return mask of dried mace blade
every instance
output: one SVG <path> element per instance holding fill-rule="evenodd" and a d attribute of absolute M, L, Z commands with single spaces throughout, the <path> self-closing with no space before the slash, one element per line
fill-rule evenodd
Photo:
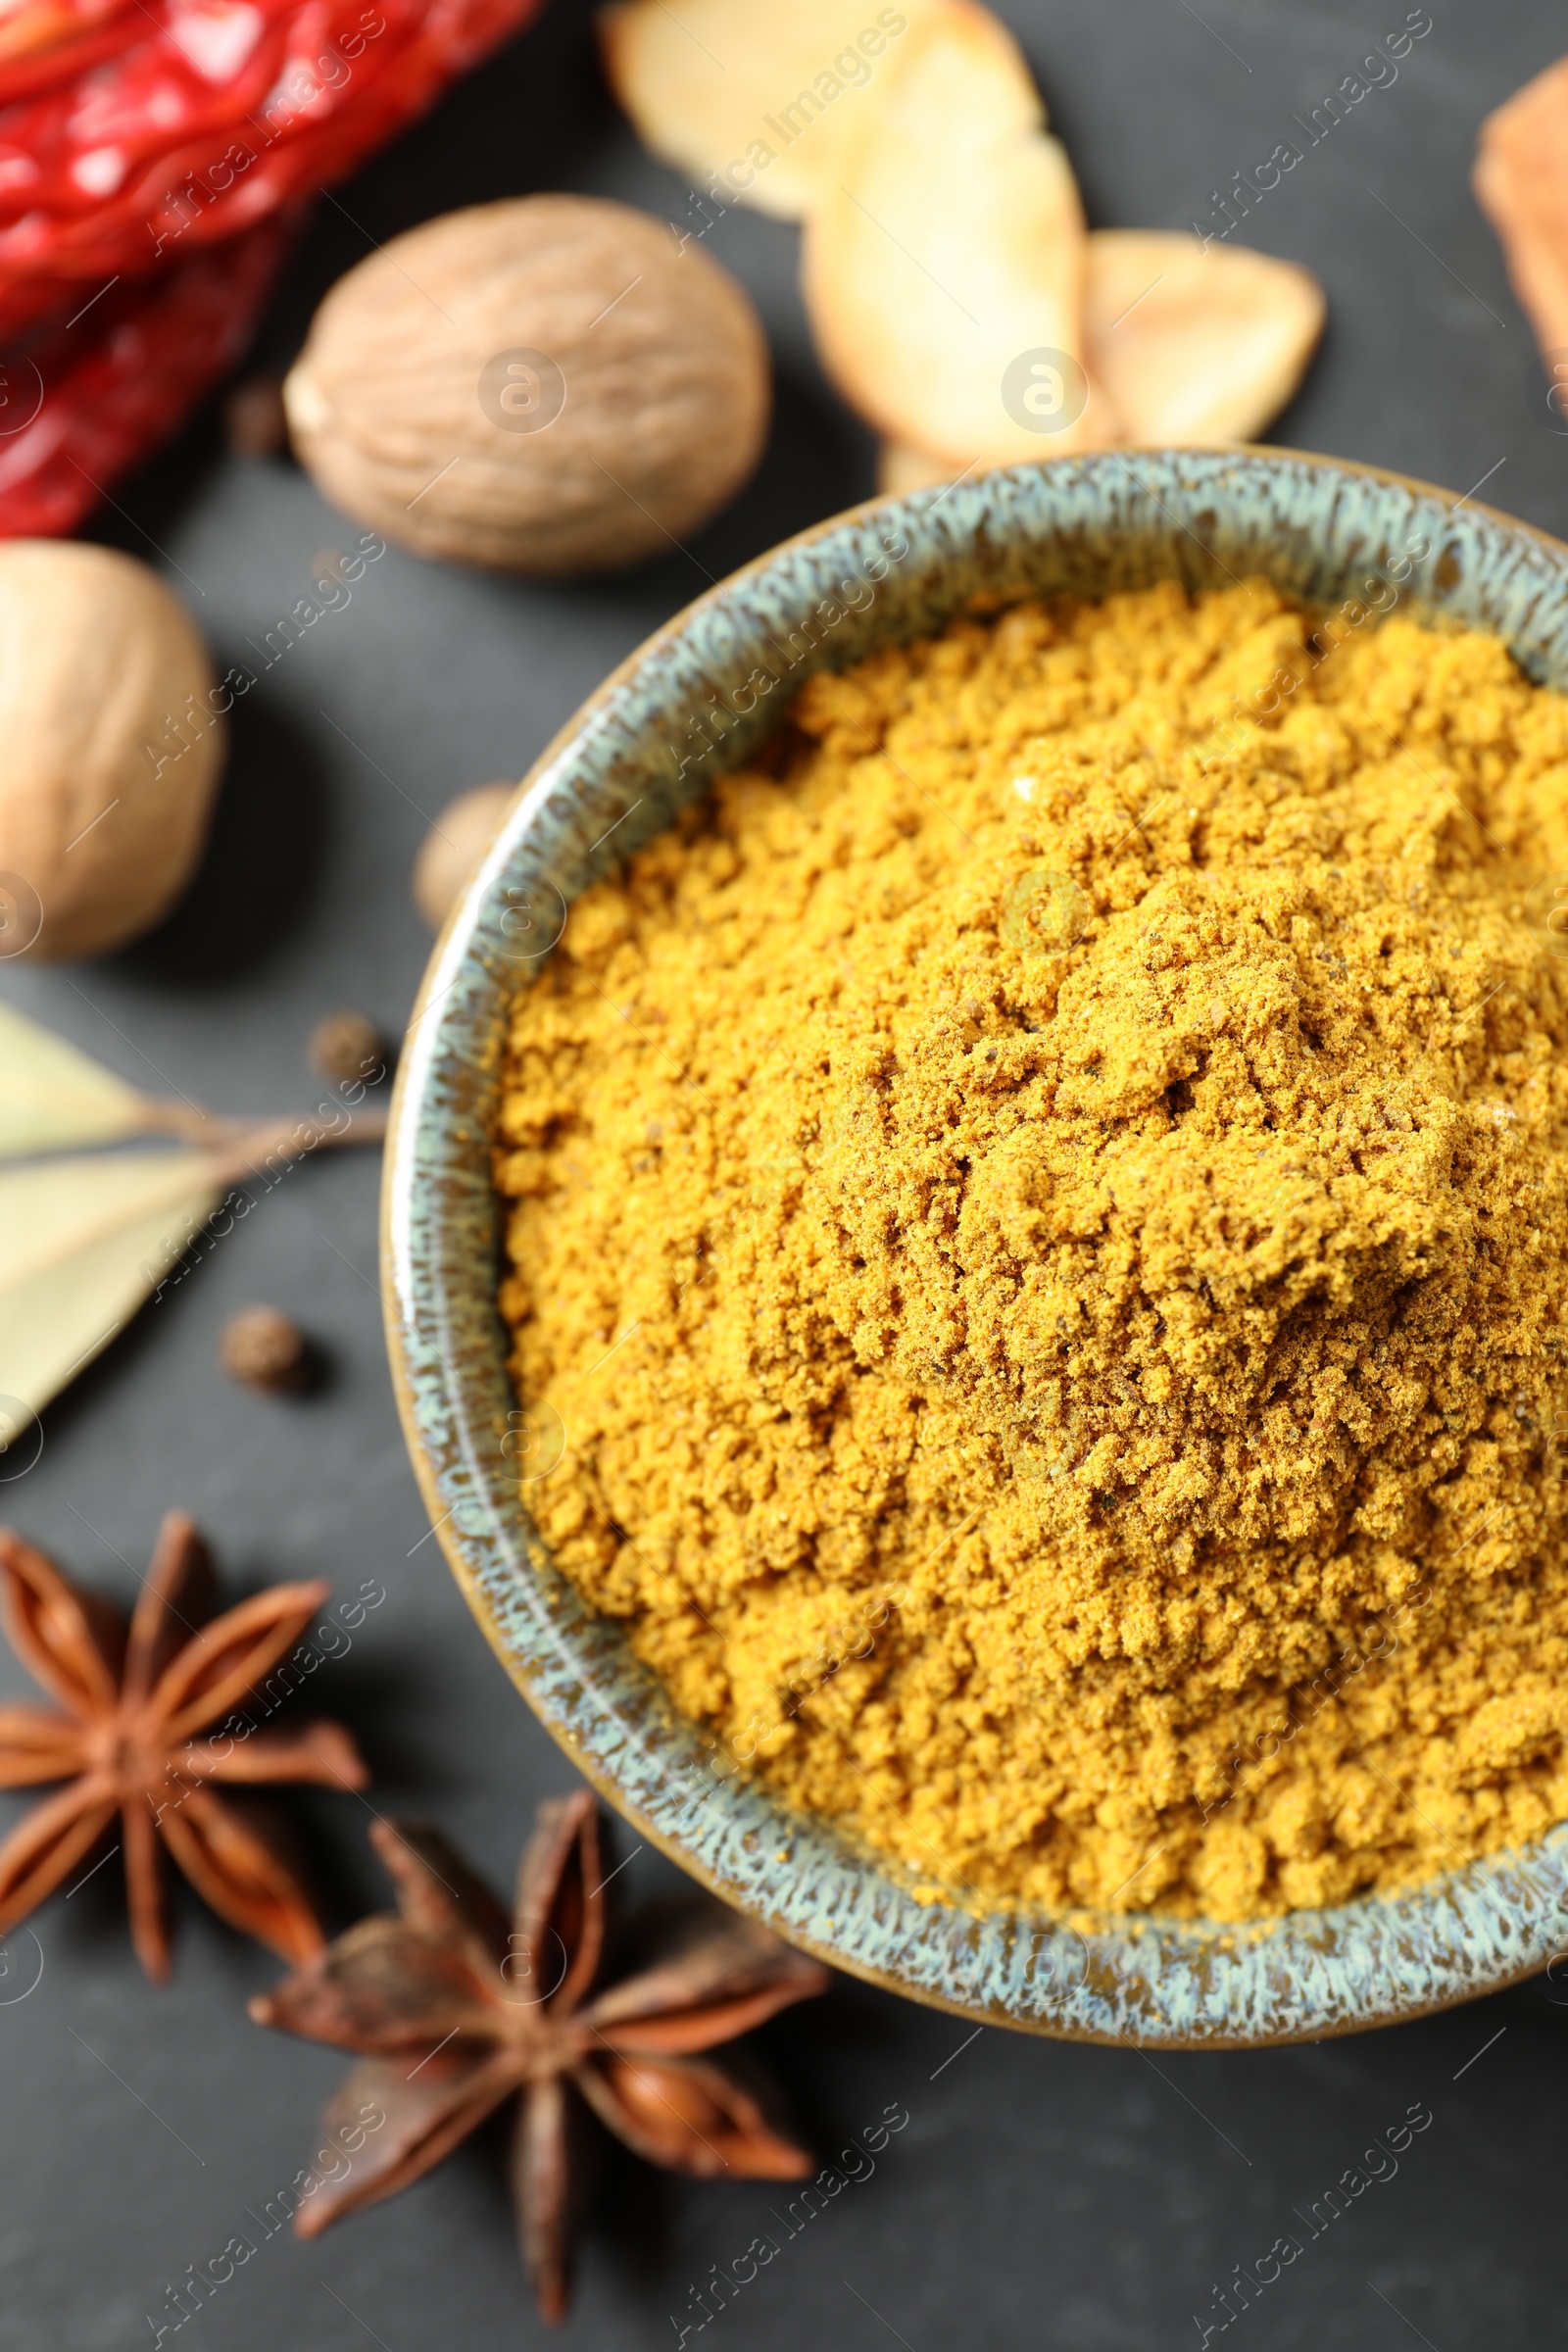
<path fill-rule="evenodd" d="M 194 1888 L 227 1923 L 296 1963 L 323 1949 L 324 1936 L 275 1829 L 216 1794 L 212 1783 L 312 1782 L 358 1790 L 370 1777 L 350 1736 L 335 1724 L 314 1720 L 288 1729 L 202 1732 L 229 1717 L 296 1643 L 330 1591 L 323 1581 L 275 1586 L 213 1619 L 214 1577 L 210 1552 L 185 1513 L 169 1513 L 129 1625 L 106 1602 L 74 1587 L 53 1563 L 9 1530 L 0 1530 L 0 1615 L 14 1649 L 64 1711 L 23 1703 L 0 1705 L 0 1788 L 63 1781 L 70 1784 L 27 1815 L 0 1847 L 0 1936 L 25 1916 L 80 1863 L 119 1815 L 133 1944 L 149 1977 L 163 1981 L 171 1971 L 161 1850 L 166 1847 Z"/>
<path fill-rule="evenodd" d="M 318 2180 L 294 2226 L 305 2236 L 419 2180 L 509 2097 L 517 2096 L 511 2172 L 523 2256 L 545 2319 L 561 2320 L 567 2303 L 568 2154 L 573 2090 L 627 2146 L 654 2164 L 700 2177 L 801 2179 L 812 2170 L 810 2155 L 781 2128 L 766 2082 L 699 2055 L 760 2024 L 790 2003 L 826 1990 L 830 1973 L 758 1925 L 715 1906 L 665 1925 L 634 1973 L 596 1989 L 607 1937 L 596 1799 L 586 1792 L 543 1803 L 520 1868 L 514 1920 L 436 1833 L 378 1821 L 369 1834 L 396 1886 L 400 1913 L 370 1916 L 249 2007 L 258 2022 L 362 2053 L 323 2116 L 323 2130 L 356 2153 L 340 2178 Z"/>

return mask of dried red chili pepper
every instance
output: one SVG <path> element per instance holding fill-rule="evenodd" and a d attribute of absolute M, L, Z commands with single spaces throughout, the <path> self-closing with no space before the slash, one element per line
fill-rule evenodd
<path fill-rule="evenodd" d="M 113 277 L 148 272 L 172 250 L 225 239 L 299 194 L 345 174 L 430 102 L 440 89 L 532 14 L 539 0 L 136 0 L 136 4 L 24 59 L 0 62 L 0 342 Z M 12 95 L 22 77 L 48 83 Z M 90 73 L 77 70 L 84 50 L 94 57 Z"/>
<path fill-rule="evenodd" d="M 291 241 L 298 215 L 272 216 L 225 245 L 198 253 L 147 281 L 113 290 L 73 327 L 60 326 L 35 343 L 27 357 L 0 362 L 0 536 L 63 535 L 94 510 L 109 482 L 154 449 L 237 363 Z"/>
<path fill-rule="evenodd" d="M 68 531 L 93 508 L 104 485 L 163 440 L 239 357 L 308 194 L 349 172 L 429 104 L 442 88 L 536 12 L 541 0 L 26 0 L 0 21 L 0 536 Z"/>

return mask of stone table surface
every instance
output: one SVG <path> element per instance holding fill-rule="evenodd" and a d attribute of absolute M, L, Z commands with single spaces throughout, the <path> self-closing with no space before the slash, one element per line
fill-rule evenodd
<path fill-rule="evenodd" d="M 1361 2038 L 1256 2054 L 1161 2057 L 1030 2040 L 967 2026 L 850 1983 L 764 2036 L 826 2158 L 892 2104 L 909 2120 L 875 2162 L 791 2235 L 776 2188 L 674 2181 L 612 2158 L 584 2234 L 569 2342 L 614 2352 L 698 2340 L 693 2288 L 765 2231 L 780 2248 L 707 2338 L 738 2346 L 1161 2352 L 1218 2330 L 1217 2287 L 1292 2232 L 1305 2251 L 1233 2325 L 1254 2351 L 1403 2352 L 1563 2341 L 1560 2108 L 1568 2097 L 1568 1993 L 1543 1979 L 1438 2019 Z M 712 576 L 873 489 L 873 448 L 814 365 L 796 288 L 796 231 L 732 211 L 710 240 L 760 305 L 776 351 L 777 417 L 760 475 L 690 551 L 608 583 L 543 587 L 389 556 L 241 704 L 216 838 L 195 895 L 156 938 L 97 965 L 0 970 L 0 990 L 139 1084 L 238 1111 L 311 1106 L 305 1037 L 323 1011 L 358 1004 L 397 1033 L 428 952 L 407 880 L 428 815 L 465 785 L 519 773 L 605 672 Z M 243 2006 L 276 1966 L 181 1899 L 174 1983 L 150 1988 L 131 1962 L 115 1861 L 0 1952 L 0 2347 L 72 2352 L 174 2340 L 169 2289 L 239 2236 L 257 2250 L 177 2332 L 208 2352 L 511 2347 L 545 2341 L 520 2278 L 495 2144 L 472 2143 L 418 2188 L 307 2245 L 258 2220 L 308 2160 L 337 2056 L 253 2028 Z M 1099 224 L 1181 227 L 1213 220 L 1214 193 L 1292 139 L 1303 158 L 1241 226 L 1244 238 L 1315 270 L 1330 299 L 1325 346 L 1276 440 L 1401 469 L 1568 531 L 1568 437 L 1467 176 L 1480 120 L 1565 45 L 1546 0 L 1432 1 L 1432 30 L 1315 144 L 1295 124 L 1405 20 L 1396 0 L 1005 0 Z M 426 1531 L 388 1391 L 376 1283 L 376 1164 L 368 1152 L 300 1167 L 75 1383 L 0 1494 L 3 1514 L 101 1589 L 128 1601 L 166 1506 L 187 1505 L 211 1534 L 234 1590 L 318 1572 L 387 1595 L 316 1686 L 317 1703 L 353 1726 L 374 1765 L 377 1809 L 431 1817 L 505 1885 L 535 1800 L 573 1778 L 489 1653 Z M 261 338 L 265 363 L 287 361 L 320 293 L 376 239 L 471 201 L 552 187 L 612 195 L 685 221 L 690 189 L 644 155 L 602 86 L 586 4 L 553 0 L 540 22 L 319 211 Z M 227 457 L 209 413 L 93 528 L 162 566 L 224 661 L 243 661 L 351 529 L 288 464 Z M 216 1372 L 220 1324 L 253 1298 L 294 1312 L 328 1356 L 327 1385 L 307 1403 L 260 1400 Z M 361 1800 L 320 1794 L 301 1805 L 307 1839 L 343 1922 L 383 1899 Z M 1412 2106 L 1432 2124 L 1331 2222 L 1312 2208 Z M 644 1852 L 624 1872 L 634 1890 L 674 1875 Z M 27 1688 L 7 1653 L 0 1695 Z"/>

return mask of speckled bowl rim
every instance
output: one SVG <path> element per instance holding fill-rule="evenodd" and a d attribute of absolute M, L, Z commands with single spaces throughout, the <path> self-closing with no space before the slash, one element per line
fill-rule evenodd
<path fill-rule="evenodd" d="M 1416 2017 L 1496 1989 L 1544 1967 L 1568 1932 L 1568 1826 L 1386 1899 L 1371 1897 L 1243 1928 L 1150 1915 L 1055 1914 L 948 1900 L 822 1821 L 788 1811 L 755 1780 L 723 1773 L 612 1623 L 590 1612 L 524 1521 L 507 1444 L 506 1340 L 495 1303 L 497 1227 L 486 1138 L 503 1005 L 564 903 L 767 733 L 788 694 L 753 684 L 753 710 L 731 729 L 714 703 L 776 664 L 782 685 L 939 620 L 975 596 L 1001 601 L 1039 583 L 1092 595 L 1164 574 L 1204 586 L 1252 570 L 1310 598 L 1337 598 L 1412 539 L 1430 540 L 1401 591 L 1413 607 L 1499 633 L 1535 678 L 1568 689 L 1568 547 L 1518 521 L 1399 474 L 1300 452 L 1228 449 L 1100 454 L 998 470 L 940 491 L 871 501 L 799 534 L 710 589 L 628 657 L 560 732 L 519 786 L 497 842 L 437 941 L 411 1022 L 394 1094 L 381 1223 L 384 1303 L 394 1387 L 411 1457 L 442 1550 L 499 1659 L 577 1770 L 649 1840 L 724 1899 L 843 1971 L 968 2019 L 1060 2037 L 1176 2048 L 1257 2046 L 1346 2033 Z M 813 608 L 824 642 L 785 667 Z M 723 741 L 701 760 L 691 746 L 723 727 Z"/>

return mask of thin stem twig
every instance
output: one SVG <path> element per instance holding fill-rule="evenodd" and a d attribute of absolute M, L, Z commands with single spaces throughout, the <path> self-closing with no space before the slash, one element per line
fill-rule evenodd
<path fill-rule="evenodd" d="M 220 1134 L 212 1138 L 218 1162 L 215 1174 L 226 1182 L 255 1171 L 257 1163 L 278 1154 L 290 1161 L 318 1148 L 382 1142 L 385 1136 L 388 1116 L 383 1110 L 362 1113 L 341 1128 L 329 1126 L 318 1118 L 295 1116 L 264 1121 L 222 1121 Z"/>

